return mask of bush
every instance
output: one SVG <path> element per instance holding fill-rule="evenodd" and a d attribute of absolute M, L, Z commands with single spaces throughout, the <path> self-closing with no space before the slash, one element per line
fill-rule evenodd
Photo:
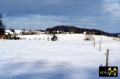
<path fill-rule="evenodd" d="M 56 35 L 52 35 L 54 36 L 50 39 L 53 41 L 57 41 L 58 37 Z"/>

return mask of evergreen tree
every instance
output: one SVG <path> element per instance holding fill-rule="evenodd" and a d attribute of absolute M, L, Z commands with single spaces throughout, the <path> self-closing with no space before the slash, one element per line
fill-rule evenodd
<path fill-rule="evenodd" d="M 2 20 L 2 15 L 0 13 L 0 36 L 4 35 L 5 31 L 5 27 Z"/>

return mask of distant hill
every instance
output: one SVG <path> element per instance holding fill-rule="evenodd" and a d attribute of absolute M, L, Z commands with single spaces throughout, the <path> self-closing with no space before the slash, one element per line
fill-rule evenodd
<path fill-rule="evenodd" d="M 120 37 L 120 33 L 113 33 L 113 35 L 118 37 L 119 35 Z"/>
<path fill-rule="evenodd" d="M 112 33 L 116 35 L 120 35 L 120 33 Z"/>
<path fill-rule="evenodd" d="M 96 35 L 101 35 L 112 36 L 115 34 L 105 32 L 100 30 L 95 29 L 91 29 L 81 28 L 73 26 L 61 25 L 60 26 L 56 26 L 51 28 L 47 28 L 46 31 L 47 31 L 51 34 L 56 34 L 60 33 L 58 34 L 63 33 L 78 33 L 89 32 Z"/>

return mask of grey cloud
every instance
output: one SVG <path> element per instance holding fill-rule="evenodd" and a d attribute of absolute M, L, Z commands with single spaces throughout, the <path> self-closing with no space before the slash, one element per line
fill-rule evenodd
<path fill-rule="evenodd" d="M 110 32 L 118 31 L 119 33 L 119 29 L 120 27 L 118 26 L 119 24 L 118 22 L 112 23 L 112 22 L 111 18 L 110 20 L 108 16 L 104 17 L 83 17 L 85 18 L 81 17 L 63 16 L 43 15 L 26 15 L 28 16 L 18 17 L 19 16 L 15 17 L 17 16 L 12 17 L 14 16 L 10 17 L 4 17 L 4 22 L 7 27 L 8 28 L 12 28 L 21 29 L 25 28 L 30 29 L 28 28 L 37 29 L 44 29 L 50 27 L 52 27 L 56 25 L 71 25 L 80 27 L 84 28 L 99 29 Z"/>
<path fill-rule="evenodd" d="M 95 28 L 95 25 L 96 26 L 98 25 L 96 21 L 96 18 L 92 17 L 87 18 L 86 16 L 86 18 L 78 17 L 74 17 L 60 16 L 44 15 L 28 15 L 30 16 L 18 17 L 7 17 L 4 19 L 5 23 L 8 28 L 12 27 L 15 28 L 21 28 L 19 29 L 26 28 L 31 28 L 35 29 L 42 28 L 46 29 L 45 28 L 57 25 L 72 25 L 80 27 Z M 99 27 L 96 27 L 96 29 L 97 28 Z"/>
<path fill-rule="evenodd" d="M 98 10 L 94 12 L 90 10 L 95 10 L 99 8 L 99 4 L 98 6 L 99 1 L 93 0 L 0 0 L 0 9 L 2 13 L 9 14 L 17 15 L 18 14 L 26 14 L 24 15 L 31 14 L 43 14 L 48 15 L 46 14 L 57 15 L 70 15 L 68 16 L 78 15 L 82 16 L 87 15 L 93 15 L 99 13 Z M 90 12 L 89 14 L 86 12 Z"/>

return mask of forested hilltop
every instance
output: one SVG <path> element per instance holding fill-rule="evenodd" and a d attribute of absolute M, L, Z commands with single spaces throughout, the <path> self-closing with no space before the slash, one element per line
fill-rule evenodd
<path fill-rule="evenodd" d="M 55 33 L 54 34 L 68 33 L 81 33 L 88 32 L 92 34 L 99 35 L 113 36 L 117 36 L 116 35 L 111 33 L 105 32 L 101 30 L 93 29 L 81 28 L 74 26 L 60 25 L 58 26 L 56 26 L 51 28 L 47 28 L 46 31 L 47 31 L 51 34 Z"/>

